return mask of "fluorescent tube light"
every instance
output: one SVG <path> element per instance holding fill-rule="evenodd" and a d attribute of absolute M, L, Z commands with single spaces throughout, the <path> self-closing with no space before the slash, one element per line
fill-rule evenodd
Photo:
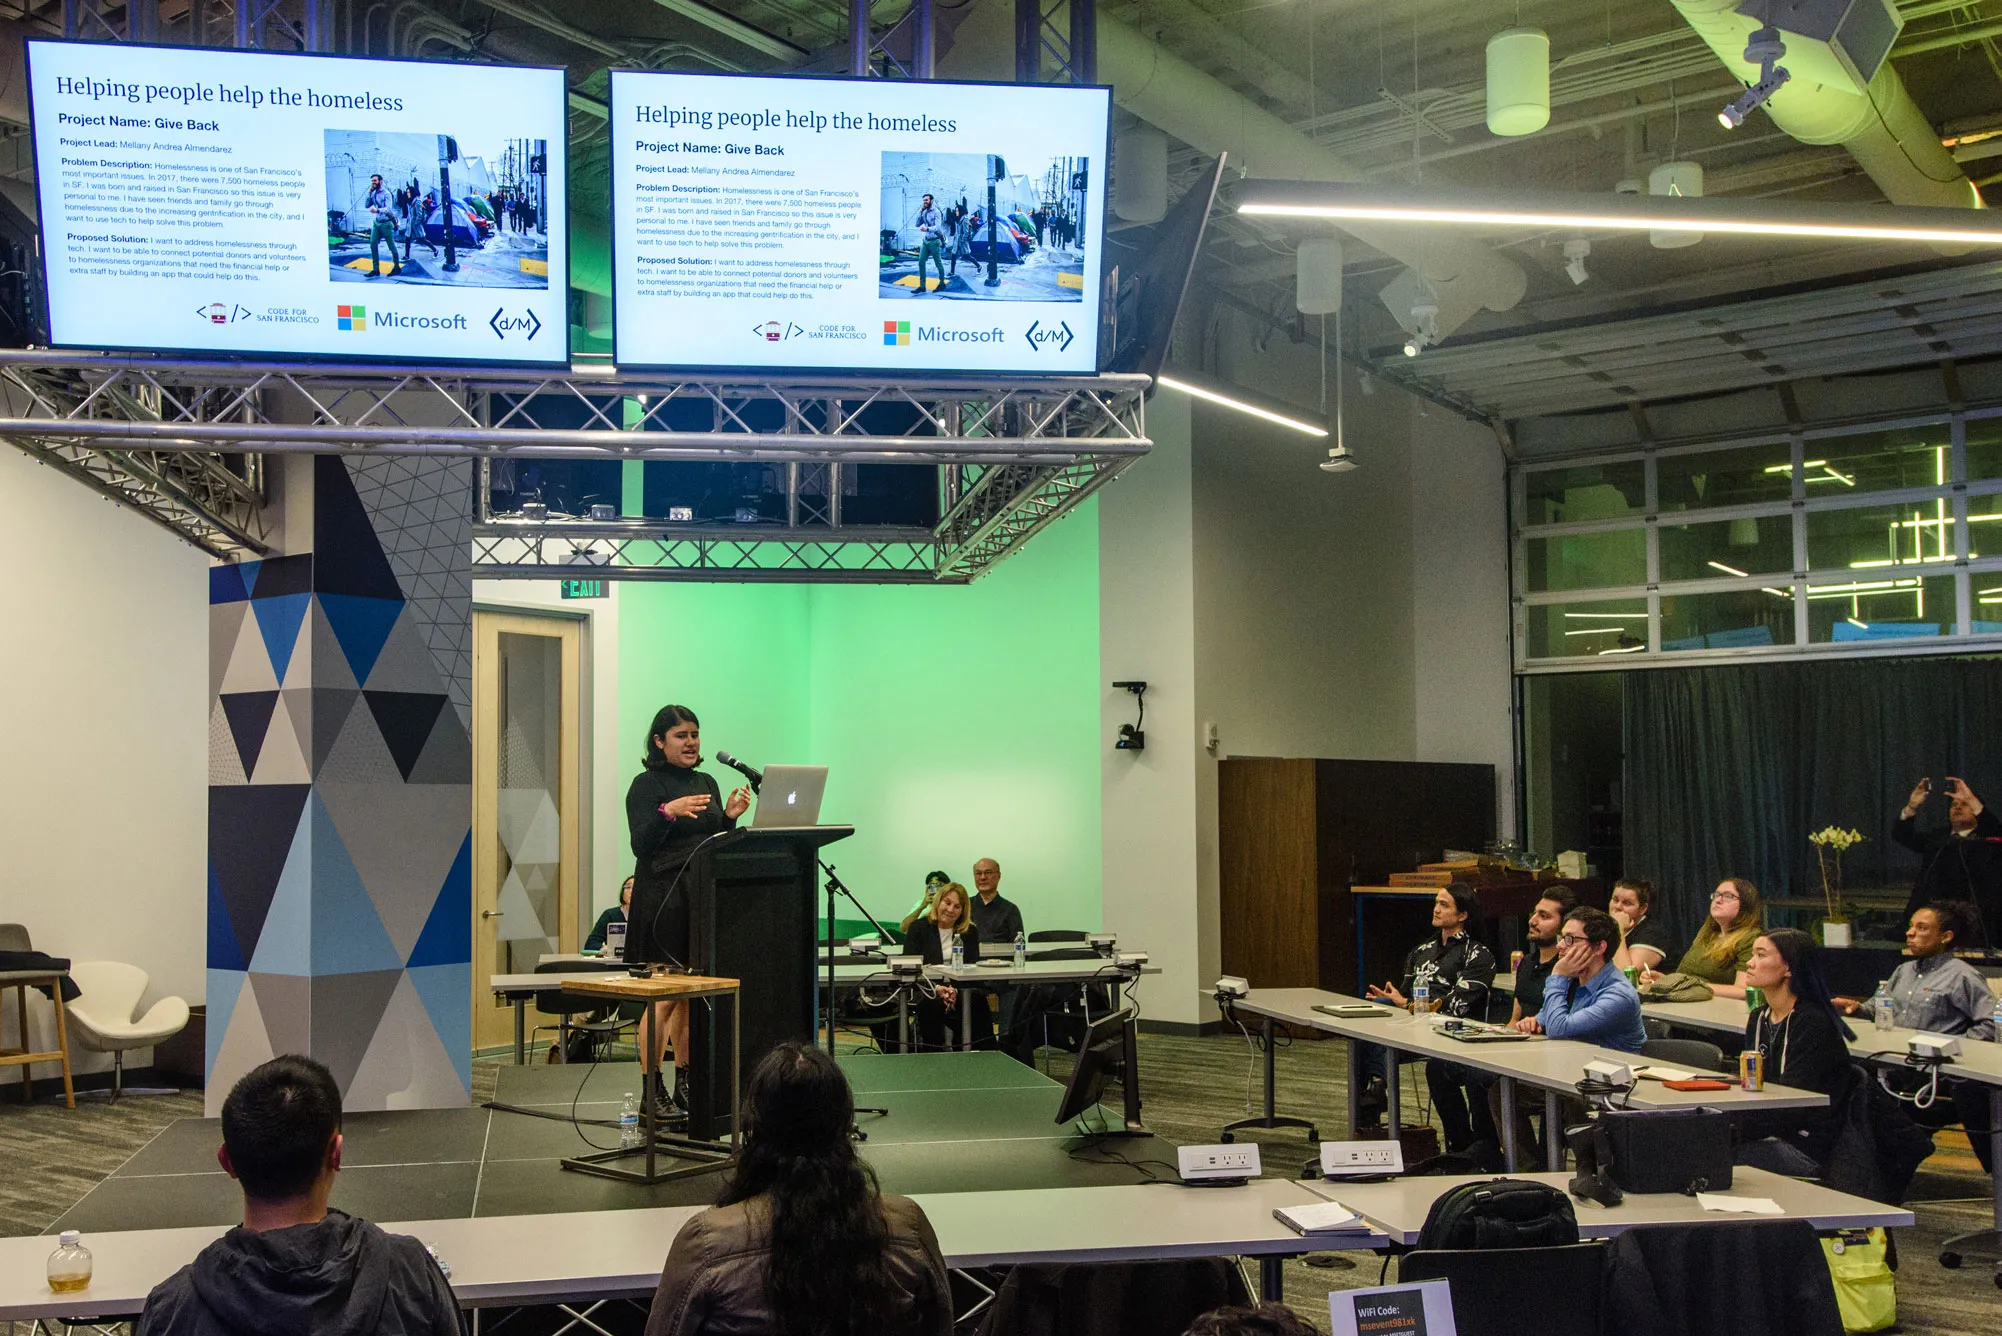
<path fill-rule="evenodd" d="M 1944 208 L 1785 204 L 1720 197 L 1626 195 L 1572 192 L 1444 192 L 1324 183 L 1253 180 L 1238 186 L 1238 212 L 1247 215 L 1461 225 L 1496 228 L 1548 228 L 1678 232 L 1969 245 L 2002 245 L 2002 226 L 1986 224 L 1984 212 Z"/>
<path fill-rule="evenodd" d="M 1705 562 L 1708 566 L 1726 574 L 1743 578 L 1748 578 L 1749 573 L 1713 560 Z"/>
<path fill-rule="evenodd" d="M 1209 388 L 1195 384 L 1176 375 L 1162 373 L 1155 378 L 1160 385 L 1310 436 L 1325 438 L 1330 434 L 1327 428 L 1302 419 L 1259 406 L 1220 389 Z"/>

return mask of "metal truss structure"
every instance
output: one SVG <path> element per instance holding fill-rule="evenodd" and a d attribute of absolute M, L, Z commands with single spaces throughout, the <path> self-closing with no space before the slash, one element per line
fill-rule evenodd
<path fill-rule="evenodd" d="M 1150 449 L 1144 430 L 1145 376 L 960 380 L 915 384 L 880 380 L 666 379 L 593 367 L 554 372 L 180 360 L 38 351 L 0 354 L 0 437 L 150 516 L 216 556 L 262 552 L 260 455 L 274 452 L 428 454 L 499 458 L 759 462 L 787 466 L 787 516 L 782 526 L 719 529 L 636 521 L 541 521 L 477 514 L 475 569 L 493 576 L 897 582 L 973 579 Z M 841 468 L 858 463 L 924 464 L 940 469 L 941 521 L 932 531 L 842 524 Z"/>

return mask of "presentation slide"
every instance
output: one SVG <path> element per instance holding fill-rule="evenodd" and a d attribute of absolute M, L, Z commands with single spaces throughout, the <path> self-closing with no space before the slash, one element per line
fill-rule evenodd
<path fill-rule="evenodd" d="M 65 347 L 372 359 L 432 363 L 567 363 L 566 89 L 562 70 L 33 40 L 27 43 L 38 190 L 52 342 Z"/>
<path fill-rule="evenodd" d="M 1088 373 L 1096 371 L 1110 90 L 1069 86 L 662 74 L 613 70 L 611 78 L 616 361 L 636 367 L 999 373 Z"/>

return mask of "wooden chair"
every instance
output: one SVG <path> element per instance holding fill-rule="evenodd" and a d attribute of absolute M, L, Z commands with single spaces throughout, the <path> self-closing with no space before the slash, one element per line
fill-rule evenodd
<path fill-rule="evenodd" d="M 11 988 L 17 1003 L 20 1040 L 20 1047 L 0 1047 L 0 1066 L 20 1066 L 24 1101 L 33 1102 L 31 1066 L 37 1063 L 60 1063 L 67 1108 L 75 1109 L 75 1097 L 71 1071 L 65 1008 L 62 996 L 63 971 L 31 970 L 0 971 L 0 1001 Z M 33 1052 L 30 1040 L 30 1026 L 27 994 L 29 987 L 47 986 L 53 999 L 57 1050 Z M 0 951 L 25 953 L 33 950 L 29 934 L 23 924 L 0 924 Z"/>

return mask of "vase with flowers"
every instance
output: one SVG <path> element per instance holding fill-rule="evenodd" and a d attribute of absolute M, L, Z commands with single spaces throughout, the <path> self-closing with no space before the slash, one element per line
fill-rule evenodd
<path fill-rule="evenodd" d="M 1860 831 L 1830 826 L 1809 835 L 1809 841 L 1815 847 L 1826 912 L 1820 926 L 1823 945 L 1827 947 L 1848 947 L 1851 943 L 1851 925 L 1848 912 L 1842 898 L 1842 856 L 1849 848 L 1865 840 Z"/>

